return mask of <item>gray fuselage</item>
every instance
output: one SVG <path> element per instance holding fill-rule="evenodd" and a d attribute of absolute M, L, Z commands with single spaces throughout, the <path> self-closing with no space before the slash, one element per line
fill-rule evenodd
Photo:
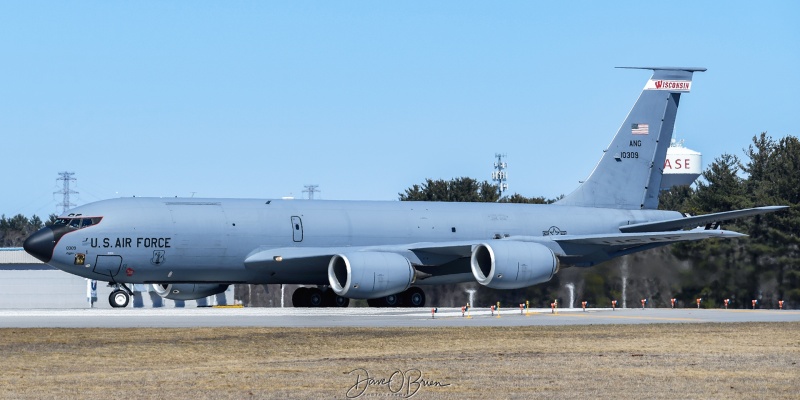
<path fill-rule="evenodd" d="M 551 205 L 481 203 L 459 203 L 351 201 L 227 199 L 123 198 L 96 202 L 73 209 L 67 217 L 102 217 L 97 224 L 77 229 L 71 229 L 58 238 L 49 264 L 70 273 L 92 279 L 130 283 L 216 282 L 221 283 L 286 283 L 327 284 L 326 271 L 315 266 L 278 265 L 272 268 L 248 268 L 243 261 L 256 250 L 313 247 L 342 248 L 432 242 L 482 241 L 512 236 L 545 237 L 549 235 L 574 235 L 618 233 L 620 226 L 643 222 L 679 218 L 680 213 L 654 210 L 629 210 Z M 467 270 L 430 283 L 463 282 L 473 280 Z M 76 261 L 77 254 L 83 256 L 83 265 Z"/>

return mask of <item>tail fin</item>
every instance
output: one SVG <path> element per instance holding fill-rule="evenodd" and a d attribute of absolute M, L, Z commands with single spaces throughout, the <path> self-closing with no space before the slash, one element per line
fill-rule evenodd
<path fill-rule="evenodd" d="M 658 194 L 667 150 L 670 144 L 679 102 L 680 94 L 690 90 L 693 72 L 703 72 L 706 68 L 672 68 L 645 67 L 636 69 L 646 69 L 653 70 L 653 74 L 598 164 L 588 178 L 575 191 L 556 203 L 563 205 L 626 209 L 656 209 L 658 205 Z"/>

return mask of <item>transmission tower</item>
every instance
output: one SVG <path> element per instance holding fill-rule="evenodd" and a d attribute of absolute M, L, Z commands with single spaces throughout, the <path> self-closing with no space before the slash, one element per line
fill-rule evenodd
<path fill-rule="evenodd" d="M 507 180 L 507 173 L 505 170 L 507 167 L 507 163 L 502 160 L 507 155 L 505 154 L 496 153 L 495 156 L 497 160 L 494 164 L 494 170 L 492 173 L 492 181 L 496 184 L 498 191 L 499 196 L 502 197 L 504 192 L 508 189 Z"/>
<path fill-rule="evenodd" d="M 304 188 L 303 193 L 308 193 L 308 197 L 309 201 L 314 199 L 314 194 L 320 192 L 318 189 L 319 185 L 305 185 L 305 190 Z"/>
<path fill-rule="evenodd" d="M 70 189 L 70 181 L 76 181 L 76 178 L 73 177 L 74 173 L 72 172 L 60 172 L 59 175 L 58 181 L 63 181 L 62 186 L 62 190 L 54 192 L 54 194 L 62 194 L 63 198 L 62 202 L 56 205 L 62 207 L 62 214 L 76 205 L 70 202 L 70 194 L 78 194 L 78 192 Z"/>

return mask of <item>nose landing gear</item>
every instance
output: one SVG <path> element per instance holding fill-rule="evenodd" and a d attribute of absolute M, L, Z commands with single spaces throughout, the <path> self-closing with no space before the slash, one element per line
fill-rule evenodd
<path fill-rule="evenodd" d="M 122 308 L 127 307 L 133 294 L 133 293 L 125 284 L 119 283 L 109 283 L 109 286 L 113 286 L 115 289 L 111 293 L 109 297 L 109 302 L 112 308 Z"/>

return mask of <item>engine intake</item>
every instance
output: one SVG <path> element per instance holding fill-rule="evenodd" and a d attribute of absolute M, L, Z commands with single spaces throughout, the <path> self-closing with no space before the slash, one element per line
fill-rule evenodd
<path fill-rule="evenodd" d="M 490 244 L 484 243 L 476 246 L 472 253 L 470 262 L 472 271 L 475 278 L 481 285 L 496 289 L 518 289 L 549 281 L 559 269 L 559 260 L 550 249 L 541 244 L 512 241 L 498 241 Z"/>
<path fill-rule="evenodd" d="M 398 293 L 408 289 L 414 280 L 415 271 L 408 259 L 396 253 L 378 252 L 355 252 L 351 253 L 334 255 L 329 262 L 328 272 L 329 282 L 333 291 L 339 296 L 358 299 L 372 299 Z"/>
<path fill-rule="evenodd" d="M 152 286 L 157 294 L 163 298 L 174 300 L 195 300 L 224 292 L 228 288 L 228 284 L 153 284 Z"/>

